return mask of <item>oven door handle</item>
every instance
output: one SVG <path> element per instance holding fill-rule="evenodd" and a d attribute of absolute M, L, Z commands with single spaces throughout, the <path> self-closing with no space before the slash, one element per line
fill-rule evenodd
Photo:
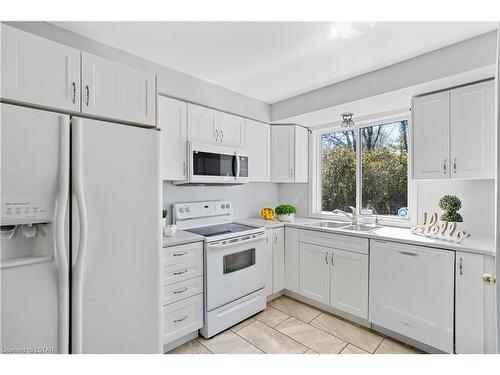
<path fill-rule="evenodd" d="M 234 245 L 243 245 L 265 239 L 265 234 L 263 234 L 256 237 L 245 240 L 232 242 L 228 242 L 224 244 L 219 243 L 209 244 L 208 245 L 208 249 L 220 249 L 230 247 Z"/>

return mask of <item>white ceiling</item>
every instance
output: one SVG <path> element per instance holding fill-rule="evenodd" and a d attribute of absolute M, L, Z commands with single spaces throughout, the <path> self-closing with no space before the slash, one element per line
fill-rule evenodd
<path fill-rule="evenodd" d="M 155 62 L 267 103 L 272 103 L 402 61 L 407 59 L 495 29 L 497 22 L 379 22 L 375 23 L 277 22 L 51 22 L 58 26 Z"/>

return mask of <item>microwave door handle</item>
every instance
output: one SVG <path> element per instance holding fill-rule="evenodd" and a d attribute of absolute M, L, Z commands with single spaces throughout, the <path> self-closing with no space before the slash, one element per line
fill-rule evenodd
<path fill-rule="evenodd" d="M 236 179 L 237 183 L 239 181 L 240 171 L 240 160 L 239 153 L 237 150 L 236 155 L 236 166 L 237 164 L 236 173 Z"/>

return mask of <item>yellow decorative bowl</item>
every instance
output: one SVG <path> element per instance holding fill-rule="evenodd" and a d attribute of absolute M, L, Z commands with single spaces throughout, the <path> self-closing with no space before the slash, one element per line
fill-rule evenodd
<path fill-rule="evenodd" d="M 262 208 L 260 211 L 260 216 L 264 218 L 266 220 L 274 220 L 275 214 L 274 209 L 270 208 Z"/>

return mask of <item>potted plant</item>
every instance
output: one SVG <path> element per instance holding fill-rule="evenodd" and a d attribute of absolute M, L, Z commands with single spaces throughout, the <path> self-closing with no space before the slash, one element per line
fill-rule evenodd
<path fill-rule="evenodd" d="M 282 221 L 291 222 L 294 220 L 294 215 L 297 211 L 295 207 L 292 205 L 286 204 L 282 204 L 278 206 L 277 206 L 275 210 L 275 212 L 278 218 L 278 220 Z"/>
<path fill-rule="evenodd" d="M 461 215 L 458 211 L 461 207 L 462 204 L 460 199 L 458 197 L 449 195 L 444 195 L 439 201 L 439 206 L 443 211 L 443 212 L 440 218 L 441 221 L 454 223 L 463 222 L 463 219 Z"/>

